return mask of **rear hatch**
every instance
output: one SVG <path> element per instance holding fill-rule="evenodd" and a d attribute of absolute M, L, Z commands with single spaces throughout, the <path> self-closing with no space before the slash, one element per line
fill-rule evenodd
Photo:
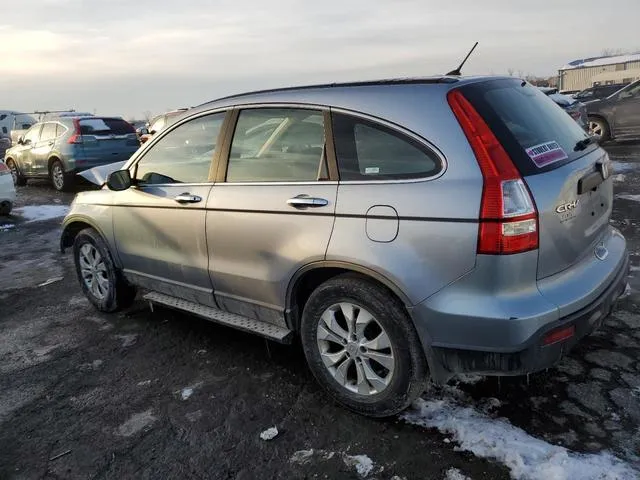
<path fill-rule="evenodd" d="M 550 276 L 566 269 L 594 250 L 608 226 L 612 207 L 612 180 L 608 178 L 611 167 L 607 154 L 555 103 L 536 87 L 517 79 L 500 79 L 466 85 L 459 88 L 487 123 L 522 175 L 534 199 L 539 216 L 539 234 L 538 279 Z"/>
<path fill-rule="evenodd" d="M 90 164 L 108 163 L 126 160 L 137 150 L 140 144 L 133 126 L 124 120 L 118 118 L 93 117 L 89 118 L 82 118 L 75 121 L 76 127 L 80 134 L 79 143 L 81 143 L 85 159 Z"/>

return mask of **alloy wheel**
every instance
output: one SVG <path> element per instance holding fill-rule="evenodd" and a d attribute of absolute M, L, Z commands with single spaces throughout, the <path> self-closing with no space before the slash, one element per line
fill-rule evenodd
<path fill-rule="evenodd" d="M 98 251 L 96 247 L 86 242 L 80 249 L 79 254 L 79 263 L 83 281 L 88 290 L 97 298 L 101 300 L 105 298 L 109 291 L 109 282 L 107 274 L 107 268 L 102 256 Z"/>
<path fill-rule="evenodd" d="M 589 126 L 589 130 L 591 134 L 598 135 L 602 136 L 603 132 L 603 128 L 601 124 L 598 122 L 590 120 L 588 126 Z"/>
<path fill-rule="evenodd" d="M 54 185 L 57 190 L 61 190 L 64 186 L 64 173 L 62 167 L 59 163 L 55 163 L 52 168 L 52 178 Z"/>
<path fill-rule="evenodd" d="M 365 396 L 381 393 L 389 386 L 394 374 L 395 361 L 393 348 L 388 334 L 372 314 L 360 306 L 345 301 L 328 308 L 322 315 L 317 327 L 317 343 L 323 363 L 331 375 L 341 386 L 354 393 Z"/>

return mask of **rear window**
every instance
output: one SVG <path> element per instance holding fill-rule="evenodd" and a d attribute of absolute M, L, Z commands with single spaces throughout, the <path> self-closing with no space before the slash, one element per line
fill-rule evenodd
<path fill-rule="evenodd" d="M 534 86 L 516 79 L 504 79 L 468 85 L 461 88 L 462 92 L 485 120 L 523 175 L 529 175 L 551 170 L 572 161 L 598 147 L 595 143 L 585 147 L 576 146 L 588 136 L 582 128 L 550 98 Z"/>
<path fill-rule="evenodd" d="M 92 118 L 90 119 L 82 119 L 79 121 L 80 133 L 84 135 L 124 135 L 136 132 L 133 126 L 124 120 L 111 118 Z"/>

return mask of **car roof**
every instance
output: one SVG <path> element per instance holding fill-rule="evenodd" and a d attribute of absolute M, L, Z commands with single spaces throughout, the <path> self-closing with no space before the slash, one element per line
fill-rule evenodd
<path fill-rule="evenodd" d="M 352 91 L 364 87 L 379 87 L 394 86 L 399 87 L 413 85 L 436 85 L 445 86 L 449 90 L 453 84 L 458 85 L 495 79 L 514 78 L 502 76 L 471 76 L 467 77 L 440 75 L 442 76 L 398 78 L 361 81 L 306 85 L 286 87 L 253 91 L 223 97 L 201 104 L 192 110 L 199 111 L 218 106 L 228 106 L 236 104 L 245 104 L 260 101 L 264 102 L 275 101 L 283 101 L 290 94 L 291 98 L 299 98 L 307 94 L 314 97 L 325 95 L 329 98 L 333 93 L 338 94 L 342 93 L 346 90 Z"/>

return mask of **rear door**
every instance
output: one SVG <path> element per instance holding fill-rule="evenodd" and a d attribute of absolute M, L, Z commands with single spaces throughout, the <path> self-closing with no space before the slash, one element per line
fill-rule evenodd
<path fill-rule="evenodd" d="M 614 132 L 617 137 L 627 136 L 632 137 L 636 137 L 640 136 L 640 82 L 637 83 L 618 93 L 616 103 L 613 108 L 614 128 Z"/>
<path fill-rule="evenodd" d="M 208 271 L 208 255 L 205 231 L 205 207 L 213 182 L 210 171 L 225 113 L 219 112 L 193 118 L 167 131 L 151 145 L 131 168 L 134 186 L 125 191 L 113 193 L 114 210 L 113 219 L 117 250 L 127 277 L 138 284 L 159 292 L 205 305 L 214 306 L 213 288 Z"/>
<path fill-rule="evenodd" d="M 46 122 L 43 125 L 39 139 L 34 145 L 31 151 L 32 159 L 32 175 L 47 176 L 49 172 L 47 163 L 49 155 L 52 150 L 56 136 L 57 124 L 54 122 Z"/>
<path fill-rule="evenodd" d="M 612 180 L 608 177 L 611 168 L 608 156 L 597 144 L 589 143 L 587 134 L 550 99 L 536 88 L 518 79 L 481 82 L 464 86 L 461 90 L 487 122 L 522 174 L 534 198 L 539 215 L 539 241 L 538 278 L 548 277 L 571 266 L 593 250 L 607 229 L 612 209 Z"/>
<path fill-rule="evenodd" d="M 111 118 L 92 117 L 90 118 L 83 118 L 78 121 L 81 136 L 82 148 L 84 155 L 84 167 L 90 168 L 98 165 L 126 160 L 137 150 L 140 144 L 134 127 L 123 119 Z"/>
<path fill-rule="evenodd" d="M 325 126 L 328 112 L 308 107 L 292 108 L 252 108 L 240 110 L 228 151 L 228 163 L 222 162 L 217 182 L 207 203 L 207 241 L 210 254 L 210 275 L 216 287 L 216 300 L 224 310 L 283 325 L 286 293 L 289 282 L 297 270 L 310 263 L 324 259 L 333 225 L 338 182 L 328 179 L 325 154 Z"/>

